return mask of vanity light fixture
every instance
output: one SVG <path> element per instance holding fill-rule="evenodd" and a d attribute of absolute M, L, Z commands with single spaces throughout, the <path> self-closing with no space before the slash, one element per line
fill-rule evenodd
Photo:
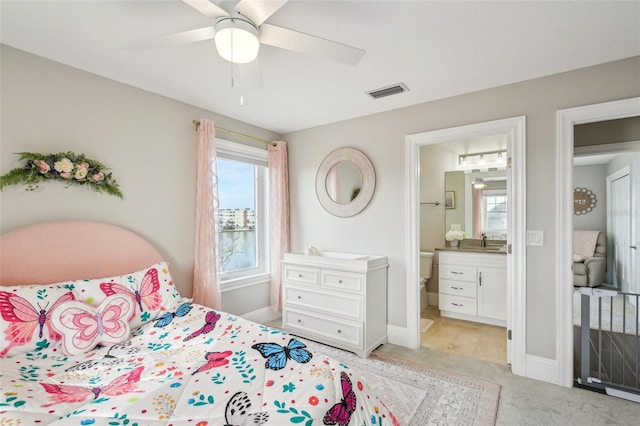
<path fill-rule="evenodd" d="M 459 155 L 458 169 L 462 170 L 482 169 L 495 168 L 506 168 L 506 150 L 497 150 L 495 151 L 491 151 Z"/>

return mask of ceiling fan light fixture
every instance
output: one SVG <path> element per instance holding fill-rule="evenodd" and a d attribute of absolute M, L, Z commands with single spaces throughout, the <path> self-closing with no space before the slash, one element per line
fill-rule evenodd
<path fill-rule="evenodd" d="M 250 22 L 242 19 L 225 17 L 217 21 L 215 25 L 215 40 L 216 48 L 221 57 L 229 62 L 242 64 L 251 62 L 255 60 L 257 56 L 259 48 L 258 31 L 257 27 Z"/>
<path fill-rule="evenodd" d="M 472 183 L 474 188 L 479 189 L 486 187 L 486 184 L 485 184 L 483 179 L 481 178 L 475 178 Z"/>

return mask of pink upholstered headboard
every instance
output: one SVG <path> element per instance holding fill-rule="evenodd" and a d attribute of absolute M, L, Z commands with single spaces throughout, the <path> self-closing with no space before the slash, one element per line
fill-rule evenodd
<path fill-rule="evenodd" d="M 44 223 L 25 227 L 0 235 L 0 286 L 30 284 L 46 284 L 79 279 L 91 279 L 121 275 L 142 269 L 163 260 L 159 252 L 149 242 L 132 232 L 112 224 L 88 221 L 63 221 Z"/>

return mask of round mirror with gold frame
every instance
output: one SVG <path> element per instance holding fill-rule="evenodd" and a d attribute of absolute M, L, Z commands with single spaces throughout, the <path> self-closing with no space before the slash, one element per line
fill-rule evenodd
<path fill-rule="evenodd" d="M 319 167 L 316 177 L 316 191 L 318 199 L 323 207 L 330 213 L 339 217 L 349 217 L 357 214 L 365 208 L 371 200 L 375 189 L 375 172 L 372 163 L 364 153 L 354 148 L 345 147 L 336 150 L 327 155 Z"/>

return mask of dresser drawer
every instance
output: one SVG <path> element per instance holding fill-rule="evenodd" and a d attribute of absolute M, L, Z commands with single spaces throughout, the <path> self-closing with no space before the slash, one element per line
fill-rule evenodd
<path fill-rule="evenodd" d="M 322 270 L 321 277 L 321 287 L 327 289 L 331 289 L 339 291 L 353 292 L 362 294 L 364 292 L 365 274 L 352 273 L 328 270 Z"/>
<path fill-rule="evenodd" d="M 285 265 L 283 269 L 283 279 L 290 282 L 295 283 L 314 286 L 319 286 L 319 282 L 320 270 L 316 268 L 312 268 L 304 267 L 297 266 Z"/>
<path fill-rule="evenodd" d="M 299 330 L 301 335 L 307 335 L 312 339 L 317 336 L 348 344 L 359 348 L 363 348 L 363 325 L 359 323 L 350 322 L 324 316 L 317 316 L 310 313 L 287 309 L 283 310 L 283 324 L 285 328 L 294 333 Z"/>
<path fill-rule="evenodd" d="M 324 292 L 308 289 L 290 286 L 285 286 L 284 291 L 283 303 L 289 307 L 299 307 L 327 313 L 333 316 L 338 316 L 357 321 L 364 321 L 364 296 L 346 293 L 337 294 L 332 292 Z"/>
<path fill-rule="evenodd" d="M 439 298 L 439 309 L 442 311 L 447 311 L 454 312 L 471 315 L 477 315 L 476 302 L 476 298 L 471 298 L 456 296 L 449 295 L 440 293 Z"/>
<path fill-rule="evenodd" d="M 463 281 L 454 281 L 446 279 L 440 279 L 439 284 L 439 290 L 440 294 L 444 294 L 458 296 L 468 297 L 472 298 L 476 298 L 477 288 L 475 282 L 472 283 Z"/>
<path fill-rule="evenodd" d="M 457 266 L 445 264 L 440 264 L 440 279 L 447 279 L 451 280 L 473 282 L 475 283 L 476 279 L 476 267 L 461 266 Z"/>

